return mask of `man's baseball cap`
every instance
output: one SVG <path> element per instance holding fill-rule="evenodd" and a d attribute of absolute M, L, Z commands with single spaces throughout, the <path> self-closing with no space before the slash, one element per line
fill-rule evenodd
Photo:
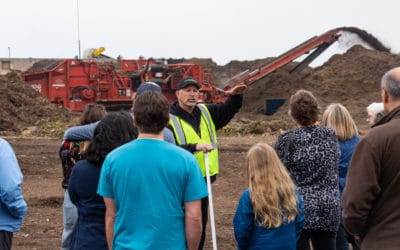
<path fill-rule="evenodd" d="M 137 97 L 141 94 L 146 91 L 153 91 L 155 92 L 162 93 L 161 87 L 157 84 L 153 82 L 144 82 L 140 84 L 140 85 L 137 89 L 136 93 L 136 97 Z"/>
<path fill-rule="evenodd" d="M 180 80 L 177 86 L 178 91 L 179 90 L 191 85 L 197 87 L 195 88 L 200 89 L 201 87 L 199 83 L 195 79 L 191 77 L 186 77 L 188 78 L 184 78 Z"/>

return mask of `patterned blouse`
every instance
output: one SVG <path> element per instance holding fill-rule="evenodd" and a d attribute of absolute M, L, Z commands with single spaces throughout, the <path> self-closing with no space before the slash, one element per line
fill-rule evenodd
<path fill-rule="evenodd" d="M 300 194 L 303 196 L 305 211 L 305 222 L 304 229 L 309 229 L 331 231 L 337 231 L 339 226 L 340 212 L 339 184 L 338 177 L 338 166 L 340 155 L 340 151 L 338 141 L 334 130 L 323 126 L 312 125 L 283 133 L 276 142 L 275 149 L 278 155 L 288 170 L 292 178 L 299 189 Z"/>

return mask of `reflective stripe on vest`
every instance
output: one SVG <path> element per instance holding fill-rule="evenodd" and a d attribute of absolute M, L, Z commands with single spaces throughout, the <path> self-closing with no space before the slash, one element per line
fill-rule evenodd
<path fill-rule="evenodd" d="M 198 105 L 199 109 L 200 108 L 202 115 L 204 115 L 205 119 L 206 119 L 208 124 L 208 128 L 211 140 L 213 146 L 216 147 L 216 140 L 215 135 L 211 127 L 212 126 L 211 119 L 211 118 L 208 111 L 206 110 L 205 106 L 201 105 Z"/>
<path fill-rule="evenodd" d="M 185 135 L 184 134 L 183 129 L 179 122 L 177 117 L 174 115 L 170 114 L 170 118 L 176 131 L 177 135 L 176 135 L 179 142 L 176 144 L 187 144 L 186 141 Z"/>

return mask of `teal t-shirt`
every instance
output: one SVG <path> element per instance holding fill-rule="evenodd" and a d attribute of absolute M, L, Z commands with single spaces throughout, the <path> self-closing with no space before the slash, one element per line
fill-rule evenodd
<path fill-rule="evenodd" d="M 206 185 L 197 162 L 193 155 L 187 151 L 164 141 L 152 139 L 137 139 L 118 148 L 107 155 L 102 167 L 97 194 L 104 197 L 113 198 L 117 209 L 114 227 L 113 249 L 186 249 L 184 217 L 184 202 L 188 202 L 201 199 L 208 195 Z"/>

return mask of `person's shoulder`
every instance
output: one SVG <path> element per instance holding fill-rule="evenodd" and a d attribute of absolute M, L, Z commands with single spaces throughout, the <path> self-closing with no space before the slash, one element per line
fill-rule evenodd
<path fill-rule="evenodd" d="M 246 188 L 242 193 L 240 197 L 239 202 L 243 204 L 243 205 L 246 204 L 251 204 L 251 194 L 249 188 Z"/>
<path fill-rule="evenodd" d="M 294 132 L 292 131 L 294 130 L 285 130 L 287 131 L 283 131 L 278 137 L 278 139 L 282 139 L 288 137 L 289 134 Z"/>
<path fill-rule="evenodd" d="M 163 141 L 163 146 L 170 151 L 176 153 L 176 154 L 184 156 L 184 157 L 193 156 L 190 152 L 180 147 L 173 144 L 169 143 L 165 141 Z"/>
<path fill-rule="evenodd" d="M 86 165 L 82 162 L 87 160 L 80 160 L 78 161 L 77 161 L 73 167 L 71 174 L 71 176 L 80 176 L 82 172 L 86 169 Z"/>
<path fill-rule="evenodd" d="M 337 138 L 336 133 L 334 130 L 334 129 L 324 126 L 320 125 L 314 125 L 316 126 L 312 126 L 314 127 L 314 132 L 315 130 L 316 134 L 318 134 L 322 136 L 324 135 L 331 136 L 331 137 L 336 139 Z"/>
<path fill-rule="evenodd" d="M 359 137 L 361 136 L 357 135 L 353 137 L 345 140 L 340 140 L 338 141 L 340 145 L 346 147 L 353 146 L 359 142 L 361 138 Z"/>
<path fill-rule="evenodd" d="M 2 138 L 0 138 L 0 150 L 1 148 L 0 152 L 8 152 L 6 153 L 14 152 L 10 143 L 6 140 Z"/>
<path fill-rule="evenodd" d="M 251 189 L 247 188 L 243 191 L 242 196 L 244 197 L 248 197 L 250 200 L 250 190 Z"/>
<path fill-rule="evenodd" d="M 383 141 L 382 142 L 395 137 L 400 136 L 400 119 L 398 124 L 396 124 L 393 120 L 389 122 L 372 128 L 368 131 L 362 139 L 364 141 L 372 141 L 375 143 L 381 141 Z"/>
<path fill-rule="evenodd" d="M 173 132 L 167 127 L 165 127 L 163 131 L 164 140 L 170 143 L 175 144 L 176 144 L 176 143 Z"/>
<path fill-rule="evenodd" d="M 294 135 L 297 133 L 298 133 L 298 129 L 291 129 L 293 130 L 288 130 L 284 131 L 281 135 L 281 137 L 285 138 L 289 136 Z"/>
<path fill-rule="evenodd" d="M 3 148 L 7 143 L 7 141 L 2 138 L 0 138 L 0 148 Z"/>
<path fill-rule="evenodd" d="M 135 139 L 133 140 L 128 142 L 118 147 L 113 149 L 112 151 L 107 154 L 107 156 L 113 156 L 118 157 L 122 154 L 128 153 L 130 152 L 133 145 L 136 145 L 136 143 L 141 140 Z"/>
<path fill-rule="evenodd" d="M 8 141 L 2 138 L 0 138 L 0 146 L 9 146 L 9 145 Z"/>
<path fill-rule="evenodd" d="M 187 163 L 196 163 L 197 165 L 197 161 L 193 154 L 188 151 L 185 149 L 170 143 L 163 141 L 164 148 L 164 153 L 170 157 L 172 158 L 173 157 L 177 160 L 182 160 Z"/>
<path fill-rule="evenodd" d="M 326 126 L 320 125 L 315 125 L 315 128 L 320 131 L 324 131 L 328 133 L 333 133 L 331 132 L 335 133 L 334 129 L 331 128 Z"/>
<path fill-rule="evenodd" d="M 74 164 L 74 168 L 82 168 L 82 167 L 94 165 L 94 164 L 85 159 L 84 159 L 77 161 L 75 165 Z"/>
<path fill-rule="evenodd" d="M 279 137 L 278 136 L 277 142 L 282 142 L 291 141 L 297 138 L 297 137 L 301 137 L 302 132 L 301 128 L 297 128 L 293 129 L 287 130 L 283 132 L 282 133 Z"/>
<path fill-rule="evenodd" d="M 355 136 L 349 139 L 348 141 L 351 143 L 356 143 L 360 141 L 361 137 L 359 135 L 355 135 Z"/>

